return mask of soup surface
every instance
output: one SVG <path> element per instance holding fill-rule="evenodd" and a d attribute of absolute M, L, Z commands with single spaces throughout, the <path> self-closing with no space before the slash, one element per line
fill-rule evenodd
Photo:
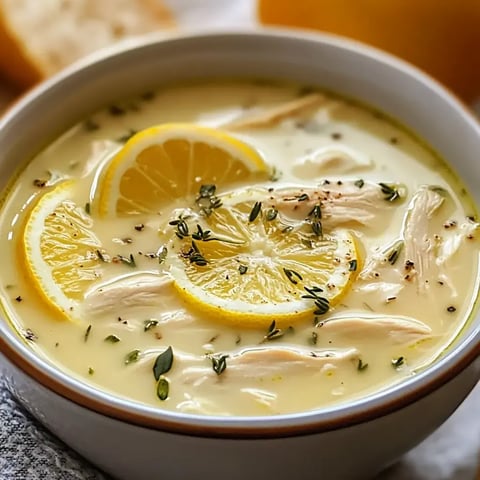
<path fill-rule="evenodd" d="M 108 106 L 68 131 L 27 164 L 6 194 L 1 214 L 2 279 L 1 292 L 5 313 L 32 349 L 67 373 L 102 390 L 161 408 L 194 413 L 228 415 L 267 415 L 317 409 L 371 394 L 405 379 L 431 364 L 455 339 L 473 311 L 478 287 L 479 248 L 477 219 L 471 199 L 446 164 L 419 141 L 379 113 L 336 96 L 306 88 L 263 81 L 176 85 Z"/>

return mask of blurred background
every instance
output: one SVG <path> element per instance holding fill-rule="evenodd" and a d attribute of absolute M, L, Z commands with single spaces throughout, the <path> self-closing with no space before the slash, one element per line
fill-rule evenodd
<path fill-rule="evenodd" d="M 307 28 L 347 36 L 393 53 L 415 64 L 439 80 L 467 103 L 472 104 L 480 99 L 480 0 L 187 0 L 60 0 L 54 1 L 22 0 L 0 0 L 0 74 L 3 78 L 3 98 L 8 89 L 21 90 L 37 82 L 85 54 L 129 37 L 152 31 L 184 30 L 194 28 L 216 28 L 253 27 L 260 24 Z"/>

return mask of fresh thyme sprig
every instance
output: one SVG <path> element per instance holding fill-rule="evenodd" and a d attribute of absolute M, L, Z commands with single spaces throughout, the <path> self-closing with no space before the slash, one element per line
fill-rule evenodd
<path fill-rule="evenodd" d="M 213 212 L 213 210 L 218 208 L 222 206 L 222 202 L 216 195 L 216 185 L 212 184 L 207 184 L 205 185 L 201 185 L 199 192 L 196 199 L 196 202 L 200 209 L 200 213 L 205 216 L 210 216 Z"/>

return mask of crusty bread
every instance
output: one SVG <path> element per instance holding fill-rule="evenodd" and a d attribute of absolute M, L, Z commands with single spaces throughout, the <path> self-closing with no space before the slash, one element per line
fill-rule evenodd
<path fill-rule="evenodd" d="M 21 87 L 29 86 L 54 73 L 74 61 L 89 53 L 123 39 L 173 26 L 173 19 L 168 9 L 162 5 L 161 0 L 0 0 L 0 71 Z"/>

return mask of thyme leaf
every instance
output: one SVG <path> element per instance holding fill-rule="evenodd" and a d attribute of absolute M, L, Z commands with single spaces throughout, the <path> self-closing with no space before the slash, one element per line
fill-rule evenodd
<path fill-rule="evenodd" d="M 397 369 L 398 368 L 403 365 L 404 365 L 405 361 L 405 358 L 402 356 L 399 357 L 395 359 L 394 360 L 393 358 L 391 362 L 393 367 Z"/>
<path fill-rule="evenodd" d="M 367 369 L 368 367 L 368 363 L 363 363 L 362 359 L 358 359 L 357 368 L 358 371 L 363 371 Z"/>
<path fill-rule="evenodd" d="M 395 244 L 395 245 L 388 253 L 387 259 L 390 264 L 393 265 L 396 263 L 402 250 L 404 245 L 403 242 L 404 241 L 400 241 Z"/>
<path fill-rule="evenodd" d="M 299 282 L 295 279 L 298 278 L 301 282 L 303 279 L 303 277 L 297 272 L 291 269 L 283 268 L 283 270 L 288 279 L 291 283 L 296 285 Z"/>
<path fill-rule="evenodd" d="M 162 375 L 166 373 L 171 369 L 173 362 L 174 357 L 173 352 L 171 345 L 165 351 L 158 355 L 153 366 L 154 379 L 158 381 Z"/>
<path fill-rule="evenodd" d="M 120 342 L 120 338 L 117 336 L 113 334 L 112 335 L 108 335 L 104 340 L 106 342 L 112 343 L 116 343 Z"/>
<path fill-rule="evenodd" d="M 169 380 L 163 377 L 158 379 L 157 387 L 156 390 L 157 396 L 161 401 L 165 401 L 168 397 L 169 393 Z"/>
<path fill-rule="evenodd" d="M 278 214 L 278 210 L 275 208 L 271 208 L 266 211 L 266 220 L 268 221 L 272 221 L 276 218 Z"/>
<path fill-rule="evenodd" d="M 144 321 L 144 332 L 146 332 L 158 325 L 159 322 L 157 320 L 153 319 L 149 319 Z"/>
<path fill-rule="evenodd" d="M 88 342 L 87 341 L 91 332 L 92 326 L 93 325 L 88 325 L 88 326 L 85 332 L 84 337 L 84 342 Z"/>
<path fill-rule="evenodd" d="M 158 259 L 158 263 L 160 264 L 164 263 L 166 259 L 168 254 L 168 250 L 166 246 L 162 246 L 157 250 L 156 254 Z"/>
<path fill-rule="evenodd" d="M 382 193 L 385 195 L 385 200 L 391 202 L 393 202 L 399 199 L 400 199 L 400 195 L 399 191 L 395 188 L 385 183 L 381 182 L 378 184 L 381 188 Z"/>
<path fill-rule="evenodd" d="M 124 363 L 127 365 L 128 365 L 137 361 L 140 357 L 141 351 L 137 349 L 135 349 L 127 354 L 125 357 Z"/>
<path fill-rule="evenodd" d="M 200 209 L 200 213 L 204 215 L 204 216 L 208 216 L 212 214 L 214 209 L 216 209 L 222 206 L 221 200 L 215 195 L 216 191 L 216 185 L 212 184 L 208 184 L 204 185 L 200 185 L 199 194 L 197 195 L 196 202 Z"/>
<path fill-rule="evenodd" d="M 210 359 L 212 362 L 212 367 L 214 371 L 217 375 L 221 375 L 225 370 L 227 368 L 227 364 L 226 360 L 228 357 L 228 355 L 212 355 L 211 354 Z"/>
<path fill-rule="evenodd" d="M 249 218 L 249 223 L 254 222 L 261 212 L 262 202 L 260 202 L 256 201 L 250 213 Z"/>
<path fill-rule="evenodd" d="M 249 268 L 245 265 L 239 265 L 238 270 L 239 270 L 239 274 L 242 275 L 246 274 L 246 273 L 248 269 Z"/>
<path fill-rule="evenodd" d="M 275 340 L 282 337 L 285 333 L 280 329 L 276 328 L 276 322 L 277 321 L 273 320 L 268 329 L 267 333 L 264 337 L 262 342 L 268 341 Z"/>
<path fill-rule="evenodd" d="M 356 271 L 358 266 L 358 263 L 356 259 L 352 259 L 349 263 L 349 271 Z"/>

